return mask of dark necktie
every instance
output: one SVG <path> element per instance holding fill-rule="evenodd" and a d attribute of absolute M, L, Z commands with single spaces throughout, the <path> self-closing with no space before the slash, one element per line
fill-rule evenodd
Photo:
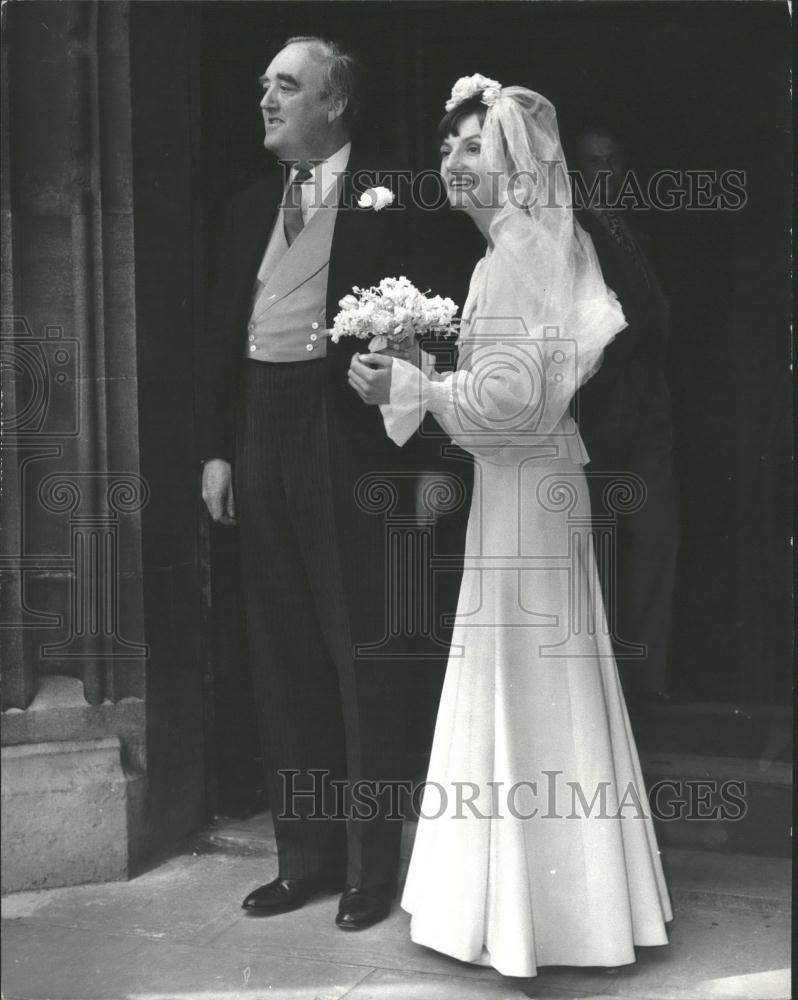
<path fill-rule="evenodd" d="M 302 167 L 297 169 L 295 176 L 286 189 L 283 204 L 283 220 L 285 237 L 289 247 L 305 226 L 302 211 L 301 185 L 311 177 L 311 172 L 306 168 Z"/>

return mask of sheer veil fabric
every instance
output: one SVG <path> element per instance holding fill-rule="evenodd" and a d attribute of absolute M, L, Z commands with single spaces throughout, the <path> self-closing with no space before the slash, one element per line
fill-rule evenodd
<path fill-rule="evenodd" d="M 541 445 L 552 432 L 558 430 L 577 388 L 593 374 L 609 341 L 627 325 L 615 294 L 605 286 L 593 244 L 573 217 L 569 180 L 553 105 L 542 96 L 522 87 L 507 87 L 487 111 L 482 134 L 482 159 L 492 178 L 497 202 L 501 207 L 491 223 L 489 247 L 474 276 L 463 312 L 459 370 L 439 388 L 404 361 L 394 362 L 391 405 L 381 407 L 389 436 L 402 445 L 415 430 L 425 409 L 454 408 L 456 424 L 451 430 L 460 446 L 496 452 L 506 443 Z M 575 438 L 570 425 L 567 436 Z"/>
<path fill-rule="evenodd" d="M 500 180 L 499 200 L 505 203 L 491 225 L 490 235 L 497 260 L 495 266 L 497 279 L 504 281 L 521 315 L 527 320 L 532 338 L 541 336 L 545 328 L 555 328 L 575 345 L 579 383 L 593 372 L 604 347 L 626 324 L 616 296 L 605 285 L 593 244 L 575 220 L 571 207 L 571 189 L 553 105 L 542 96 L 525 88 L 507 87 L 488 110 L 482 134 L 482 155 L 486 168 Z M 562 415 L 555 406 L 546 419 L 550 424 Z"/>

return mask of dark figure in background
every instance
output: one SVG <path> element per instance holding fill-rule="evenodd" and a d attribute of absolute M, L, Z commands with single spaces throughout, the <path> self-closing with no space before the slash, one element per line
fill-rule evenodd
<path fill-rule="evenodd" d="M 578 220 L 593 240 L 606 283 L 617 293 L 629 325 L 606 349 L 600 371 L 579 391 L 575 412 L 591 460 L 586 469 L 594 513 L 604 512 L 604 490 L 614 475 L 634 474 L 645 483 L 645 501 L 637 511 L 619 516 L 613 588 L 605 584 L 608 615 L 615 622 L 616 652 L 628 695 L 645 700 L 669 701 L 666 672 L 678 539 L 678 520 L 672 462 L 673 440 L 669 391 L 665 372 L 670 308 L 651 264 L 643 236 L 627 210 L 615 204 L 625 173 L 622 148 L 612 131 L 597 126 L 581 130 L 575 143 L 571 166 L 581 174 L 581 190 L 589 192 L 597 185 L 591 197 L 580 207 L 579 184 L 575 188 Z M 624 644 L 644 645 L 644 658 L 630 658 Z"/>
<path fill-rule="evenodd" d="M 335 345 L 324 337 L 344 294 L 405 271 L 403 212 L 357 208 L 357 171 L 375 171 L 350 133 L 359 98 L 357 65 L 341 48 L 319 39 L 293 39 L 274 57 L 261 79 L 265 146 L 280 162 L 232 204 L 221 250 L 218 284 L 198 363 L 203 456 L 203 497 L 214 521 L 239 525 L 248 640 L 259 722 L 269 768 L 267 779 L 279 857 L 279 878 L 251 892 L 242 905 L 252 913 L 273 914 L 295 909 L 315 894 L 345 887 L 335 922 L 343 929 L 362 929 L 386 917 L 395 893 L 402 822 L 388 818 L 389 797 L 376 795 L 357 816 L 342 820 L 333 782 L 394 782 L 404 777 L 404 663 L 355 650 L 378 645 L 387 632 L 384 518 L 364 511 L 356 500 L 357 482 L 368 473 L 385 476 L 408 462 L 384 433 L 380 412 L 363 404 L 345 379 L 352 353 L 363 346 L 351 337 Z M 286 802 L 286 788 L 303 793 Z"/>

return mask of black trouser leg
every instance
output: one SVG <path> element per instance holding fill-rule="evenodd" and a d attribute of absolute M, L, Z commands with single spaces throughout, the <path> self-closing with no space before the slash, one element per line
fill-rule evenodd
<path fill-rule="evenodd" d="M 671 457 L 652 455 L 649 460 L 642 461 L 634 470 L 646 484 L 647 500 L 639 510 L 621 517 L 619 576 L 619 623 L 621 636 L 628 641 L 642 643 L 647 648 L 643 661 L 631 662 L 627 671 L 631 689 L 640 693 L 653 693 L 667 690 L 667 664 L 679 531 Z"/>
<path fill-rule="evenodd" d="M 240 530 L 248 640 L 255 695 L 266 764 L 269 798 L 274 817 L 281 876 L 311 879 L 332 868 L 343 872 L 345 862 L 344 821 L 309 817 L 334 814 L 334 801 L 322 801 L 320 772 L 340 781 L 345 778 L 345 744 L 336 670 L 317 618 L 314 597 L 291 516 L 284 482 L 281 440 L 291 429 L 281 423 L 280 399 L 281 366 L 249 365 L 236 471 L 236 502 Z M 283 801 L 286 788 L 299 792 L 317 789 L 316 797 L 297 794 L 288 802 Z"/>
<path fill-rule="evenodd" d="M 315 470 L 319 481 L 330 484 L 323 504 L 314 499 L 313 492 L 287 469 L 289 507 L 313 592 L 316 615 L 331 658 L 336 662 L 346 744 L 346 772 L 351 795 L 347 839 L 347 883 L 364 889 L 396 880 L 402 827 L 400 818 L 389 818 L 396 796 L 396 782 L 405 777 L 405 664 L 357 652 L 357 647 L 380 641 L 387 627 L 388 577 L 385 562 L 385 518 L 359 509 L 355 495 L 361 460 L 329 412 L 320 412 L 315 419 L 308 410 L 295 416 L 295 426 L 307 419 L 309 431 L 303 438 L 305 458 Z M 374 470 L 390 482 L 390 470 Z"/>
<path fill-rule="evenodd" d="M 629 463 L 627 471 L 641 478 L 646 488 L 645 502 L 634 512 L 616 514 L 615 566 L 602 568 L 602 578 L 613 575 L 614 583 L 611 593 L 605 593 L 605 603 L 615 600 L 615 608 L 607 606 L 608 618 L 615 621 L 616 652 L 622 680 L 629 693 L 651 693 L 667 690 L 667 661 L 679 534 L 678 521 L 671 456 L 654 454 Z M 604 513 L 604 491 L 614 474 L 595 469 L 592 465 L 587 468 L 593 512 Z M 645 648 L 642 658 L 627 658 L 625 644 L 639 644 Z"/>
<path fill-rule="evenodd" d="M 384 619 L 384 552 L 382 524 L 358 511 L 352 490 L 357 477 L 356 457 L 327 410 L 323 362 L 288 365 L 247 364 L 246 396 L 239 438 L 236 484 L 249 638 L 258 703 L 270 765 L 270 789 L 273 805 L 280 804 L 284 785 L 279 772 L 301 771 L 293 787 L 301 790 L 311 768 L 348 783 L 392 781 L 403 775 L 403 665 L 355 656 L 354 646 L 380 637 Z M 321 820 L 311 816 L 319 801 L 294 797 L 299 820 L 275 818 L 282 875 L 308 878 L 343 860 L 336 837 L 345 830 L 341 819 Z M 352 819 L 347 826 L 348 881 L 363 888 L 395 880 L 402 823 L 386 818 L 389 796 L 383 793 L 375 815 Z"/>

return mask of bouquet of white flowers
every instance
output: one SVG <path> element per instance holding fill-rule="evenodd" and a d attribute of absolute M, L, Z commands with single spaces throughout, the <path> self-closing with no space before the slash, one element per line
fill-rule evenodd
<path fill-rule="evenodd" d="M 331 340 L 336 343 L 344 336 L 353 336 L 363 340 L 371 338 L 367 350 L 377 352 L 389 347 L 401 350 L 410 346 L 415 339 L 423 335 L 434 334 L 444 337 L 455 336 L 459 328 L 459 320 L 454 319 L 459 308 L 452 299 L 439 296 L 429 296 L 422 293 L 405 277 L 386 277 L 376 286 L 364 289 L 355 286 L 352 293 L 339 300 L 340 312 L 336 315 L 330 334 Z"/>

